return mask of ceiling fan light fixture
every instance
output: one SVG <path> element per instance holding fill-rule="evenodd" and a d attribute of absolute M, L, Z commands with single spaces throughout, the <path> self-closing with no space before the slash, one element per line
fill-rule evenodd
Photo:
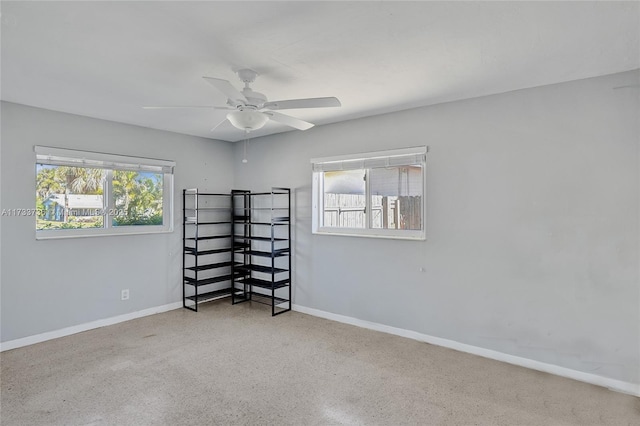
<path fill-rule="evenodd" d="M 261 112 L 253 110 L 239 110 L 227 114 L 227 118 L 233 126 L 239 129 L 247 131 L 253 131 L 262 128 L 270 118 Z"/>

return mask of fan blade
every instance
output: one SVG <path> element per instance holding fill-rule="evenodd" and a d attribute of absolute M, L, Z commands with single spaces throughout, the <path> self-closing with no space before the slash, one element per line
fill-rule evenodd
<path fill-rule="evenodd" d="M 299 130 L 306 130 L 314 126 L 314 124 L 301 120 L 291 116 L 271 111 L 264 111 L 263 113 L 268 116 L 273 120 L 279 123 L 295 128 Z"/>
<path fill-rule="evenodd" d="M 322 98 L 316 98 L 298 99 L 277 101 L 267 102 L 264 104 L 264 108 L 275 110 L 293 109 L 302 108 L 311 108 L 334 107 L 338 107 L 342 105 L 336 97 L 324 97 Z"/>
<path fill-rule="evenodd" d="M 228 110 L 234 110 L 235 108 L 227 106 L 144 106 L 141 108 L 150 110 L 157 109 L 207 109 Z"/>
<path fill-rule="evenodd" d="M 247 102 L 246 97 L 239 91 L 234 87 L 233 87 L 229 81 L 210 77 L 202 77 L 210 84 L 217 89 L 227 97 L 234 105 L 243 104 Z"/>

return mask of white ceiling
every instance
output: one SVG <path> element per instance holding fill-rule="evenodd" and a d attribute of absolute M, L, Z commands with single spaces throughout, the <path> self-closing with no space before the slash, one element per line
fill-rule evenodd
<path fill-rule="evenodd" d="M 233 69 L 252 68 L 261 73 L 253 87 L 271 100 L 310 97 L 337 96 L 342 102 L 342 108 L 283 111 L 319 125 L 420 106 L 572 80 L 640 68 L 640 3 L 632 2 L 156 2 L 1 2 L 1 98 L 7 101 L 159 129 L 231 141 L 243 140 L 244 134 L 226 122 L 212 133 L 210 127 L 224 118 L 226 111 L 180 110 L 142 110 L 143 105 L 223 105 L 226 99 L 202 79 L 203 75 L 226 79 L 241 88 Z M 288 127 L 270 123 L 251 137 L 287 131 Z"/>

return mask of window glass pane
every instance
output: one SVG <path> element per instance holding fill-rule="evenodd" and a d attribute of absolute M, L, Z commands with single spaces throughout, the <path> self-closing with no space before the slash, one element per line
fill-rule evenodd
<path fill-rule="evenodd" d="M 36 164 L 36 201 L 37 215 L 36 230 L 55 229 L 101 228 L 104 226 L 103 219 L 103 212 L 104 203 L 103 198 L 105 173 L 103 169 Z"/>
<path fill-rule="evenodd" d="M 401 167 L 373 168 L 369 171 L 372 217 L 371 228 L 391 229 L 422 230 L 422 209 L 423 179 L 421 166 L 399 166 Z"/>
<path fill-rule="evenodd" d="M 163 174 L 159 173 L 128 171 L 124 170 L 114 170 L 112 183 L 115 208 L 112 225 L 117 226 L 163 225 Z"/>
<path fill-rule="evenodd" d="M 324 172 L 323 217 L 323 226 L 328 227 L 351 228 L 366 228 L 365 209 L 366 202 L 365 187 L 365 171 L 361 169 L 342 171 Z"/>

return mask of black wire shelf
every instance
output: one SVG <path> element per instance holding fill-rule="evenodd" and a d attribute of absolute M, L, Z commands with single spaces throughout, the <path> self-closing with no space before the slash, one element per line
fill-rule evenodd
<path fill-rule="evenodd" d="M 184 193 L 187 195 L 197 195 L 216 196 L 229 197 L 229 193 L 218 193 L 204 192 L 200 192 L 196 189 L 195 188 L 191 189 L 184 189 Z"/>
<path fill-rule="evenodd" d="M 207 240 L 218 239 L 229 238 L 232 236 L 230 235 L 215 235 L 211 236 L 195 237 L 191 237 L 185 238 L 185 240 L 194 241 L 198 241 Z"/>
<path fill-rule="evenodd" d="M 266 295 L 262 293 L 255 292 L 251 292 L 250 300 L 259 303 L 269 305 L 273 305 L 271 304 L 278 305 L 290 302 L 289 300 L 279 297 L 273 297 L 270 295 Z"/>
<path fill-rule="evenodd" d="M 245 265 L 240 265 L 235 269 L 242 271 L 254 271 L 264 273 L 279 273 L 288 272 L 287 269 L 280 268 L 261 265 L 255 264 L 249 264 Z"/>
<path fill-rule="evenodd" d="M 288 195 L 288 192 L 284 191 L 274 191 L 272 192 L 252 192 L 244 194 L 243 193 L 235 194 L 238 195 L 258 196 L 277 195 Z"/>
<path fill-rule="evenodd" d="M 276 289 L 286 287 L 290 284 L 290 279 L 286 279 L 278 281 L 264 280 L 252 277 L 246 277 L 244 278 L 236 279 L 235 282 L 241 284 L 245 284 L 254 286 L 266 289 Z"/>
<path fill-rule="evenodd" d="M 232 274 L 228 274 L 214 277 L 197 279 L 192 278 L 188 277 L 184 277 L 185 283 L 192 286 L 202 286 L 227 281 L 232 281 Z M 236 278 L 241 277 L 241 275 L 236 275 L 235 274 Z"/>
<path fill-rule="evenodd" d="M 190 225 L 199 225 L 197 226 L 205 225 L 222 225 L 224 224 L 229 225 L 231 222 L 229 220 L 225 221 L 217 221 L 201 222 L 197 222 L 193 220 L 188 220 L 183 223 Z"/>
<path fill-rule="evenodd" d="M 192 255 L 196 255 L 200 256 L 221 253 L 229 252 L 233 249 L 230 247 L 221 248 L 217 249 L 201 250 L 196 251 L 196 249 L 191 247 L 185 247 L 185 253 Z"/>
<path fill-rule="evenodd" d="M 271 226 L 284 225 L 288 225 L 288 219 L 285 220 L 287 221 L 281 220 L 280 220 L 272 222 L 253 222 L 234 220 L 234 224 L 239 225 L 256 225 Z"/>
<path fill-rule="evenodd" d="M 279 249 L 272 252 L 253 250 L 247 250 L 239 252 L 238 254 L 256 256 L 269 258 L 274 257 L 281 257 L 289 255 L 290 250 L 287 248 L 283 249 Z"/>
<path fill-rule="evenodd" d="M 241 263 L 235 262 L 218 262 L 220 263 L 215 263 L 195 266 L 187 267 L 183 268 L 186 270 L 195 271 L 201 271 L 220 268 L 225 267 L 229 267 L 233 264 L 237 265 L 241 265 Z"/>
<path fill-rule="evenodd" d="M 232 209 L 229 207 L 184 207 L 184 210 L 191 211 L 229 211 Z"/>
<path fill-rule="evenodd" d="M 234 206 L 233 209 L 244 210 L 250 210 L 248 211 L 254 210 L 258 211 L 259 210 L 269 211 L 276 210 L 289 210 L 289 208 L 287 207 L 244 207 Z"/>
<path fill-rule="evenodd" d="M 256 236 L 238 235 L 234 235 L 234 238 L 238 239 L 243 240 L 266 241 L 288 241 L 288 239 L 284 238 L 275 238 Z"/>
<path fill-rule="evenodd" d="M 214 300 L 225 298 L 231 296 L 232 292 L 232 288 L 224 288 L 226 289 L 217 290 L 200 294 L 196 296 L 194 295 L 184 297 L 189 300 L 193 301 L 197 303 L 202 303 Z M 240 291 L 236 289 L 236 292 Z"/>

